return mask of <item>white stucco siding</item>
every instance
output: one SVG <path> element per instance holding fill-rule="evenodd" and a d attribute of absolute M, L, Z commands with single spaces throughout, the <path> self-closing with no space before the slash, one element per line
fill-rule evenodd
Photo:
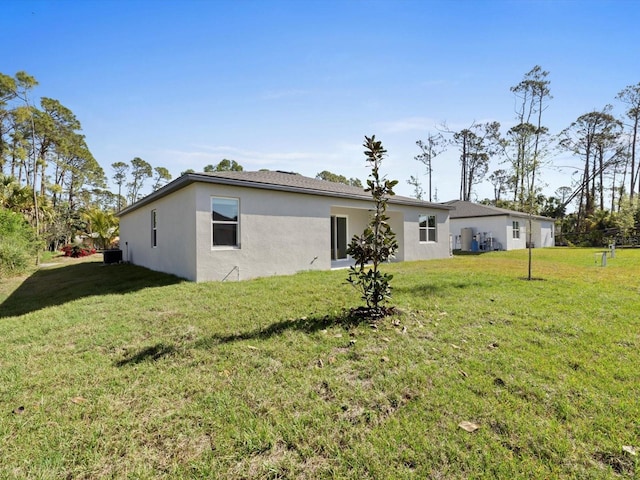
<path fill-rule="evenodd" d="M 537 233 L 536 246 L 545 247 L 551 247 L 555 246 L 555 235 L 554 228 L 555 226 L 553 221 L 538 221 L 538 229 Z"/>
<path fill-rule="evenodd" d="M 173 274 L 189 280 L 196 280 L 195 225 L 195 206 L 194 197 L 196 188 L 192 185 L 171 194 L 131 212 L 120 218 L 120 246 L 123 251 L 123 260 L 154 270 Z M 156 211 L 156 246 L 152 246 L 152 231 L 151 222 L 153 209 Z"/>
<path fill-rule="evenodd" d="M 329 270 L 332 265 L 331 216 L 347 217 L 346 244 L 355 235 L 361 234 L 368 225 L 373 204 L 371 200 L 304 193 L 273 189 L 200 182 L 194 182 L 162 196 L 151 197 L 121 216 L 121 240 L 126 261 L 155 270 L 174 274 L 192 281 L 234 281 L 266 276 L 290 274 L 306 270 Z M 449 232 L 448 211 L 426 206 L 397 205 L 389 204 L 387 214 L 399 245 L 395 261 L 440 258 L 449 256 Z M 238 200 L 237 246 L 212 246 L 212 201 L 214 197 Z M 437 242 L 420 242 L 418 220 L 420 214 L 437 215 Z M 152 245 L 152 213 L 155 209 L 157 220 L 157 246 Z"/>
<path fill-rule="evenodd" d="M 464 218 L 450 219 L 450 227 L 452 235 L 457 238 L 454 239 L 454 248 L 461 249 L 460 240 L 461 233 L 463 228 L 472 228 L 474 236 L 480 234 L 483 237 L 492 237 L 493 241 L 494 249 L 498 249 L 505 250 L 513 248 L 510 238 L 512 226 L 511 219 L 506 216 L 494 216 L 490 217 Z M 523 225 L 521 221 L 521 234 Z"/>
<path fill-rule="evenodd" d="M 402 219 L 403 223 L 402 228 L 403 235 L 398 237 L 398 241 L 402 247 L 403 255 L 398 260 L 408 261 L 441 258 L 445 258 L 449 256 L 449 240 L 450 228 L 448 211 L 432 209 L 426 209 L 418 207 L 407 206 L 402 209 Z M 436 215 L 436 242 L 421 242 L 419 228 L 419 215 Z"/>
<path fill-rule="evenodd" d="M 219 185 L 198 184 L 197 189 L 197 218 L 196 239 L 198 260 L 197 281 L 226 280 L 240 280 L 275 275 L 290 274 L 305 270 L 324 270 L 330 268 L 330 200 L 326 198 L 303 194 Z M 240 216 L 239 225 L 240 246 L 236 247 L 212 247 L 211 198 L 216 196 L 239 199 Z"/>
<path fill-rule="evenodd" d="M 507 246 L 507 250 L 523 249 L 527 248 L 529 223 L 526 218 L 516 217 L 509 216 L 507 220 L 506 228 Z M 514 238 L 513 222 L 518 222 L 519 228 L 519 234 L 518 238 Z"/>
<path fill-rule="evenodd" d="M 529 223 L 528 218 L 508 215 L 504 216 L 494 216 L 450 219 L 452 235 L 459 237 L 463 228 L 472 228 L 474 235 L 479 235 L 482 239 L 487 235 L 493 236 L 495 246 L 498 242 L 501 249 L 506 250 L 523 249 L 527 248 Z M 554 246 L 554 225 L 552 220 L 547 221 L 533 218 L 532 223 L 532 241 L 535 248 Z M 520 231 L 519 238 L 513 238 L 513 221 L 518 222 Z M 459 238 L 454 244 L 456 248 L 460 248 Z"/>

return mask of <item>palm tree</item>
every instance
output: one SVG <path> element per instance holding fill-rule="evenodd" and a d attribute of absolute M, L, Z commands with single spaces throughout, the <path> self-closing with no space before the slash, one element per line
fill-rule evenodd
<path fill-rule="evenodd" d="M 96 208 L 92 208 L 86 211 L 85 211 L 83 215 L 87 222 L 87 233 L 96 243 L 98 248 L 105 249 L 109 247 L 118 234 L 118 229 L 119 227 L 117 218 L 112 212 L 106 212 Z"/>

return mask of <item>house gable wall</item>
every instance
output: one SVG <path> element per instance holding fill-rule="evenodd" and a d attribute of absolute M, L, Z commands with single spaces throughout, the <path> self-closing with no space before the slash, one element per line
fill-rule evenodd
<path fill-rule="evenodd" d="M 170 273 L 192 281 L 196 281 L 195 222 L 195 185 L 190 185 L 131 212 L 120 218 L 120 246 L 123 251 L 123 260 L 158 271 Z M 157 247 L 152 247 L 151 212 L 156 209 L 157 229 Z"/>
<path fill-rule="evenodd" d="M 197 220 L 196 247 L 198 259 L 197 281 L 225 280 L 240 280 L 258 277 L 294 273 L 305 270 L 325 270 L 330 268 L 330 201 L 326 198 L 301 194 L 222 185 L 197 184 L 196 216 Z M 239 247 L 212 247 L 211 200 L 215 196 L 238 198 L 240 211 L 239 232 Z"/>

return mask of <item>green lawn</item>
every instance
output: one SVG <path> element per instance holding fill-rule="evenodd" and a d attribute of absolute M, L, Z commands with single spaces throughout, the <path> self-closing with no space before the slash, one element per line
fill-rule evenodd
<path fill-rule="evenodd" d="M 52 259 L 61 263 L 18 279 L 0 281 L 0 478 L 240 478 L 469 479 L 637 478 L 640 474 L 638 456 L 626 450 L 640 449 L 640 250 L 618 250 L 605 268 L 595 262 L 594 250 L 578 249 L 534 249 L 534 281 L 526 281 L 527 252 L 502 252 L 385 266 L 394 276 L 394 302 L 400 313 L 376 324 L 350 322 L 343 311 L 360 304 L 358 293 L 345 283 L 346 271 L 314 272 L 235 283 L 196 284 L 128 265 L 102 265 L 100 256 L 86 260 Z M 465 420 L 480 427 L 470 434 L 458 425 Z"/>

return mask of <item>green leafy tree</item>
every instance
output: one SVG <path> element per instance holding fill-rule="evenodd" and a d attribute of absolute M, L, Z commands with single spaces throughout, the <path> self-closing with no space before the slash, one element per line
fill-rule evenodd
<path fill-rule="evenodd" d="M 150 164 L 144 160 L 138 157 L 136 157 L 131 160 L 131 181 L 127 184 L 128 190 L 128 194 L 127 198 L 130 203 L 133 203 L 139 199 L 139 193 L 143 186 L 146 179 L 151 178 L 153 170 Z"/>
<path fill-rule="evenodd" d="M 92 208 L 84 212 L 83 216 L 86 221 L 86 233 L 93 238 L 97 248 L 104 249 L 109 248 L 115 238 L 118 234 L 118 219 L 113 213 L 104 211 L 97 208 Z"/>
<path fill-rule="evenodd" d="M 154 191 L 157 190 L 172 179 L 172 176 L 167 168 L 163 167 L 154 167 L 154 178 L 153 176 L 154 183 L 152 187 Z"/>
<path fill-rule="evenodd" d="M 351 178 L 347 179 L 345 176 L 341 175 L 325 170 L 317 174 L 315 178 L 319 180 L 329 181 L 336 183 L 341 183 L 343 184 L 357 187 L 362 188 L 363 186 L 360 180 L 356 178 Z"/>
<path fill-rule="evenodd" d="M 214 171 L 218 172 L 227 171 L 243 171 L 243 167 L 234 160 L 223 159 L 216 165 Z"/>
<path fill-rule="evenodd" d="M 399 182 L 395 180 L 388 180 L 380 174 L 380 165 L 387 152 L 383 147 L 381 142 L 376 140 L 374 135 L 370 137 L 365 136 L 364 146 L 368 164 L 371 168 L 371 173 L 367 181 L 366 191 L 371 193 L 374 204 L 374 209 L 368 225 L 362 234 L 353 237 L 347 249 L 347 253 L 355 260 L 355 265 L 350 267 L 347 281 L 359 290 L 367 306 L 366 315 L 373 318 L 381 318 L 392 311 L 383 306 L 391 297 L 391 287 L 390 282 L 394 276 L 380 271 L 381 264 L 393 258 L 398 248 L 395 234 L 388 222 L 389 218 L 386 214 L 388 198 L 394 195 L 393 188 Z"/>

